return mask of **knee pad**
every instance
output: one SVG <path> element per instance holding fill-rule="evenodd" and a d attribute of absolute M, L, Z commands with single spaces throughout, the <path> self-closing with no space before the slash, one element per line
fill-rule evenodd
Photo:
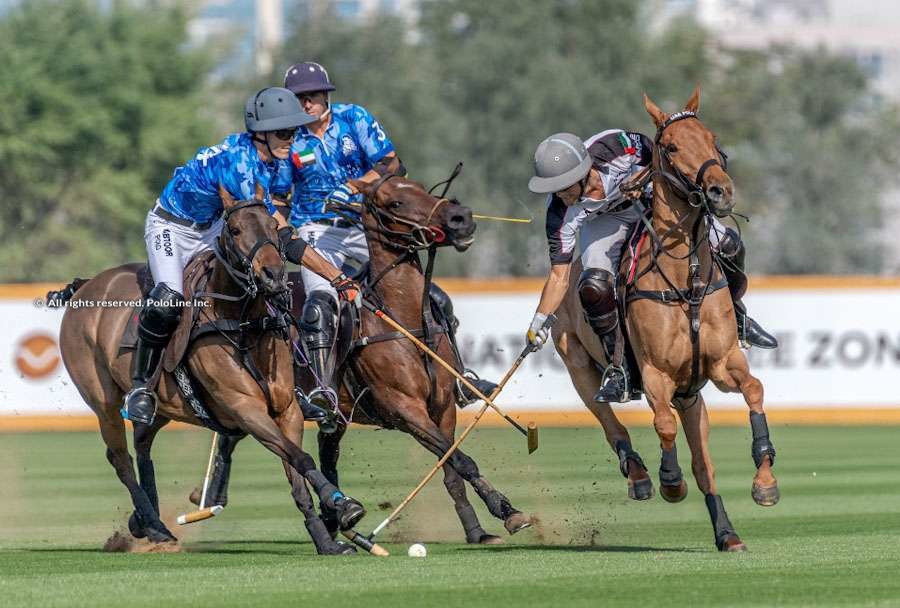
<path fill-rule="evenodd" d="M 588 322 L 595 331 L 602 335 L 616 328 L 618 321 L 618 313 L 615 290 L 615 279 L 609 271 L 593 268 L 586 268 L 580 275 L 577 286 L 579 298 Z"/>
<path fill-rule="evenodd" d="M 452 331 L 455 332 L 459 325 L 459 320 L 454 314 L 453 305 L 452 301 L 447 293 L 436 284 L 431 282 L 429 294 L 431 300 L 438 309 Z"/>
<path fill-rule="evenodd" d="M 147 300 L 141 310 L 138 330 L 139 336 L 150 344 L 165 345 L 168 339 L 177 326 L 181 315 L 184 299 L 182 295 L 170 288 L 164 283 L 158 283 L 150 291 Z"/>
<path fill-rule="evenodd" d="M 328 348 L 332 345 L 336 331 L 337 304 L 329 292 L 318 290 L 310 293 L 304 305 L 301 317 L 300 326 L 304 333 L 303 340 L 306 345 L 313 348 Z"/>

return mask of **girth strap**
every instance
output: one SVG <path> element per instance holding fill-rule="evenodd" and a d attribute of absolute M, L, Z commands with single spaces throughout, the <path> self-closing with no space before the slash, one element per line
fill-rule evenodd
<path fill-rule="evenodd" d="M 679 290 L 672 289 L 660 290 L 641 290 L 634 288 L 628 290 L 626 298 L 626 303 L 641 299 L 650 299 L 660 301 L 666 304 L 673 304 L 683 302 L 690 304 L 690 297 Z M 728 282 L 726 278 L 722 277 L 714 282 L 705 290 L 705 294 L 709 294 L 719 290 L 728 286 Z"/>
<path fill-rule="evenodd" d="M 351 348 L 353 350 L 364 347 L 370 344 L 400 339 L 405 339 L 404 335 L 398 331 L 388 332 L 374 336 L 364 336 L 353 341 Z M 431 326 L 429 333 L 431 335 L 441 334 L 446 332 L 443 326 L 435 324 Z M 417 338 L 423 338 L 426 332 L 422 329 L 413 329 L 408 332 Z"/>

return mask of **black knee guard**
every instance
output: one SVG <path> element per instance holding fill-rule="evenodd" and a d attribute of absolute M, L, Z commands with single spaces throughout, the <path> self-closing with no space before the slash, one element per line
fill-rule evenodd
<path fill-rule="evenodd" d="M 148 344 L 155 346 L 165 346 L 170 336 L 177 326 L 182 310 L 183 296 L 170 288 L 163 282 L 155 285 L 149 293 L 148 298 L 140 312 L 138 332 L 140 338 Z"/>
<path fill-rule="evenodd" d="M 618 322 L 618 312 L 615 291 L 615 279 L 609 271 L 593 268 L 585 268 L 578 279 L 578 294 L 588 323 L 598 336 L 608 334 L 617 328 Z"/>
<path fill-rule="evenodd" d="M 439 311 L 450 330 L 455 334 L 460 322 L 454 313 L 452 301 L 447 293 L 436 284 L 431 283 L 429 293 L 430 298 Z"/>
<path fill-rule="evenodd" d="M 327 291 L 314 291 L 309 294 L 304 305 L 301 317 L 300 327 L 303 331 L 303 343 L 310 348 L 331 348 L 336 334 L 337 305 L 334 299 Z"/>

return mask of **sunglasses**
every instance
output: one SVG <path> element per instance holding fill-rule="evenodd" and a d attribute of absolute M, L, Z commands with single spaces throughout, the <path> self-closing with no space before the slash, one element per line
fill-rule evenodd
<path fill-rule="evenodd" d="M 296 128 L 291 128 L 287 129 L 281 129 L 273 131 L 274 135 L 279 139 L 283 141 L 288 141 L 293 139 L 298 129 Z"/>

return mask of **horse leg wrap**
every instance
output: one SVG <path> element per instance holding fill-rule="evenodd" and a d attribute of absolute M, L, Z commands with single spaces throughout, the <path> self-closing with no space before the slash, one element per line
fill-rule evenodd
<path fill-rule="evenodd" d="M 208 505 L 203 506 L 217 505 L 226 506 L 228 501 L 228 488 L 230 477 L 231 457 L 225 458 L 221 454 L 217 454 L 214 460 L 213 470 L 207 493 L 207 501 Z"/>
<path fill-rule="evenodd" d="M 633 450 L 630 442 L 624 440 L 616 441 L 615 450 L 619 458 L 619 465 L 620 471 L 624 477 L 628 478 L 628 460 L 633 461 L 645 471 L 647 470 L 646 466 L 637 452 Z"/>
<path fill-rule="evenodd" d="M 159 501 L 155 478 L 155 472 L 153 462 L 150 458 L 141 458 L 140 455 L 137 459 L 137 465 L 140 485 L 146 494 L 157 513 L 159 512 Z"/>
<path fill-rule="evenodd" d="M 486 533 L 478 520 L 475 510 L 471 505 L 455 505 L 456 511 L 465 531 L 467 543 L 478 543 Z"/>
<path fill-rule="evenodd" d="M 705 501 L 711 520 L 714 530 L 716 546 L 721 550 L 728 537 L 736 534 L 725 510 L 723 502 L 720 495 L 706 494 Z"/>
<path fill-rule="evenodd" d="M 671 450 L 662 449 L 661 454 L 661 463 L 659 473 L 660 484 L 666 486 L 680 486 L 683 480 L 683 475 L 677 459 L 677 447 L 673 445 Z"/>
<path fill-rule="evenodd" d="M 769 438 L 769 434 L 766 417 L 765 413 L 750 412 L 750 420 L 753 439 L 752 446 L 752 456 L 756 467 L 760 468 L 764 456 L 769 456 L 770 465 L 774 465 L 776 453 L 775 449 Z"/>
<path fill-rule="evenodd" d="M 323 521 L 317 516 L 313 516 L 305 520 L 305 526 L 317 550 L 317 553 L 321 555 L 329 555 L 342 554 L 347 552 L 347 548 L 342 546 L 335 542 L 334 536 L 328 529 Z"/>
<path fill-rule="evenodd" d="M 500 519 L 505 520 L 511 515 L 517 512 L 510 503 L 507 497 L 497 490 L 488 482 L 483 478 L 477 478 L 472 484 L 479 496 L 485 503 L 492 515 Z"/>

